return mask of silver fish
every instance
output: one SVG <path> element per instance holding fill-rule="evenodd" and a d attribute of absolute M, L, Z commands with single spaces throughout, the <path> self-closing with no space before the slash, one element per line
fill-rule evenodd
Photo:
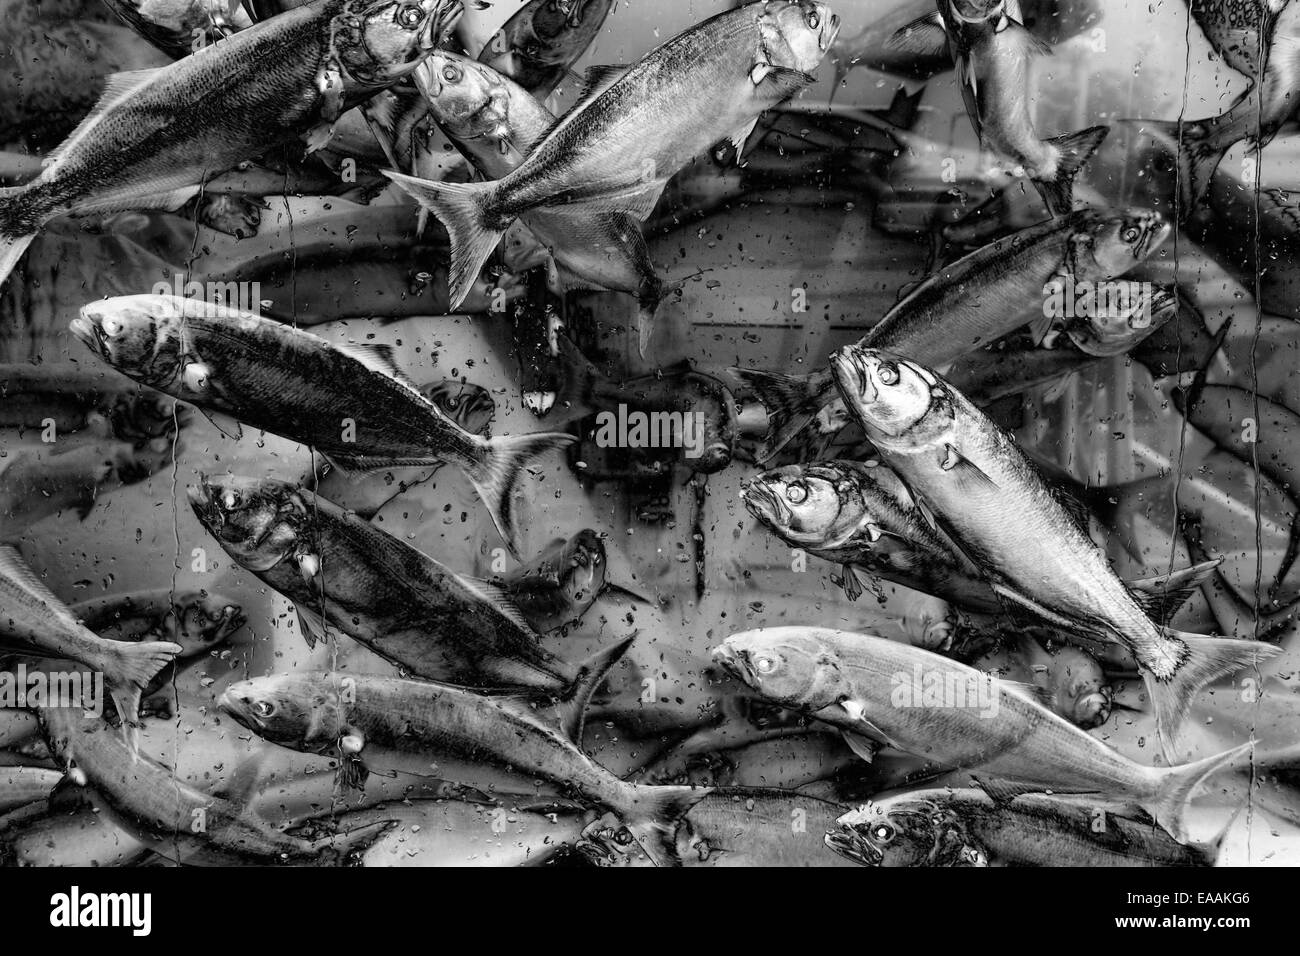
<path fill-rule="evenodd" d="M 1044 483 L 1014 441 L 932 370 L 888 353 L 848 345 L 831 359 L 838 388 L 878 451 L 965 552 L 988 575 L 1000 597 L 1054 624 L 1129 648 L 1137 660 L 1156 715 L 1158 733 L 1167 757 L 1177 753 L 1180 727 L 1192 695 L 1205 684 L 1275 655 L 1278 649 L 1253 642 L 1211 638 L 1179 632 L 1156 623 L 1131 590 L 1116 576 L 1105 556 Z"/>
<path fill-rule="evenodd" d="M 524 213 L 539 206 L 568 206 L 575 216 L 594 209 L 619 219 L 629 234 L 638 233 L 672 175 L 728 134 L 739 150 L 762 112 L 806 87 L 834 37 L 839 22 L 825 5 L 813 1 L 762 0 L 716 16 L 667 41 L 626 71 L 615 68 L 595 72 L 583 97 L 552 129 L 513 172 L 500 179 L 481 183 L 431 182 L 393 173 L 389 176 L 443 222 L 452 240 L 451 286 L 453 307 L 463 300 L 473 280 L 510 225 Z M 649 334 L 653 309 L 643 307 L 638 318 L 642 351 Z"/>
<path fill-rule="evenodd" d="M 513 15 L 487 43 L 479 55 L 479 60 L 511 78 L 530 94 L 540 100 L 549 96 L 568 74 L 572 66 L 586 51 L 600 31 L 614 6 L 614 0 L 531 0 L 523 8 Z"/>
<path fill-rule="evenodd" d="M 998 792 L 1048 789 L 1057 793 L 1089 793 L 1109 802 L 1137 802 L 1178 840 L 1186 840 L 1184 806 L 1199 782 L 1250 752 L 1251 743 L 1191 764 L 1158 768 L 1139 765 L 1040 705 L 1017 686 L 1007 684 L 969 666 L 925 650 L 870 635 L 794 625 L 731 635 L 714 653 L 713 659 L 769 700 L 798 709 L 847 732 L 850 744 L 864 736 L 927 758 L 940 767 L 977 770 L 986 785 Z"/>
<path fill-rule="evenodd" d="M 507 545 L 515 547 L 508 501 L 525 467 L 540 454 L 572 443 L 572 436 L 558 432 L 486 439 L 461 429 L 398 372 L 387 349 L 369 346 L 334 346 L 319 337 L 262 317 L 194 300 L 168 296 L 122 296 L 86 305 L 71 330 L 95 353 L 137 381 L 213 412 L 312 446 L 343 468 L 357 470 L 451 462 L 463 469 L 482 498 Z M 344 420 L 353 422 L 355 434 L 349 436 Z"/>

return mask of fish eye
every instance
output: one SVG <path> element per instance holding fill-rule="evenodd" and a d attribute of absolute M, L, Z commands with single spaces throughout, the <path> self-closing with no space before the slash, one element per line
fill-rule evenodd
<path fill-rule="evenodd" d="M 459 403 L 459 398 L 455 396 L 450 396 L 445 399 L 446 408 L 455 410 Z"/>
<path fill-rule="evenodd" d="M 1136 241 L 1141 234 L 1139 229 L 1135 226 L 1128 226 L 1121 234 L 1122 241 L 1129 243 Z"/>
<path fill-rule="evenodd" d="M 423 20 L 423 12 L 420 6 L 416 4 L 405 4 L 399 8 L 396 14 L 396 22 L 400 25 L 408 29 L 412 29 L 418 26 Z"/>
<path fill-rule="evenodd" d="M 123 324 L 119 319 L 112 317 L 107 317 L 102 320 L 101 327 L 102 331 L 106 337 L 115 337 L 123 330 Z"/>
<path fill-rule="evenodd" d="M 802 504 L 808 497 L 808 490 L 806 485 L 802 482 L 796 482 L 787 487 L 786 496 L 787 500 L 794 504 Z"/>
<path fill-rule="evenodd" d="M 892 841 L 895 835 L 895 830 L 892 825 L 885 823 L 881 823 L 872 828 L 871 833 L 874 839 L 879 843 L 886 844 Z"/>
<path fill-rule="evenodd" d="M 239 504 L 241 499 L 237 491 L 230 489 L 224 493 L 221 500 L 223 505 L 226 510 L 234 510 Z"/>
<path fill-rule="evenodd" d="M 268 717 L 273 715 L 276 709 L 274 704 L 269 701 L 259 700 L 253 704 L 252 710 L 256 716 L 263 717 Z"/>
<path fill-rule="evenodd" d="M 449 64 L 443 68 L 442 73 L 443 79 L 448 82 L 453 83 L 459 82 L 462 76 L 460 68 L 455 65 Z"/>
<path fill-rule="evenodd" d="M 893 363 L 887 362 L 882 362 L 879 367 L 878 372 L 878 377 L 882 384 L 889 386 L 896 385 L 901 380 L 897 366 Z"/>
<path fill-rule="evenodd" d="M 820 23 L 820 19 L 815 11 L 810 11 L 806 17 L 806 21 L 809 28 L 814 30 L 818 29 Z"/>
<path fill-rule="evenodd" d="M 773 658 L 767 657 L 761 657 L 756 660 L 755 665 L 757 671 L 762 674 L 769 674 L 776 670 L 777 663 Z"/>

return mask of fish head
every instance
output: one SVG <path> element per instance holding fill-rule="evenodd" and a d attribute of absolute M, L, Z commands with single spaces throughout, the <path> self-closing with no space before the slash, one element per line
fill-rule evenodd
<path fill-rule="evenodd" d="M 331 58 L 353 81 L 366 86 L 385 86 L 411 73 L 448 33 L 464 9 L 458 0 L 346 0 L 341 11 L 334 18 L 331 31 Z"/>
<path fill-rule="evenodd" d="M 995 26 L 1002 25 L 1007 16 L 1007 7 L 1006 0 L 940 0 L 939 7 L 945 22 L 959 25 L 978 26 L 989 24 Z"/>
<path fill-rule="evenodd" d="M 178 381 L 182 368 L 183 300 L 167 295 L 149 294 L 114 297 L 86 304 L 70 325 L 71 332 L 94 352 L 115 368 L 134 379 L 152 387 L 164 389 Z"/>
<path fill-rule="evenodd" d="M 436 50 L 414 72 L 414 81 L 428 103 L 436 121 L 452 135 L 462 139 L 489 137 L 504 141 L 510 136 L 509 115 L 509 91 L 500 74 L 475 60 L 449 51 Z"/>
<path fill-rule="evenodd" d="M 763 51 L 770 65 L 811 75 L 827 54 L 839 30 L 840 20 L 826 4 L 812 0 L 797 2 L 775 0 L 765 5 L 759 19 Z"/>
<path fill-rule="evenodd" d="M 201 476 L 198 484 L 190 487 L 188 494 L 192 509 L 208 531 L 241 566 L 253 571 L 267 571 L 302 549 L 310 516 L 309 507 L 298 486 L 283 481 L 225 475 L 216 477 Z"/>
<path fill-rule="evenodd" d="M 563 563 L 560 569 L 566 593 L 574 607 L 584 607 L 592 601 L 604 586 L 606 570 L 606 552 L 603 542 L 598 533 L 590 529 L 584 529 L 574 536 L 562 553 Z"/>
<path fill-rule="evenodd" d="M 871 519 L 853 471 L 841 467 L 836 463 L 810 463 L 782 467 L 761 474 L 743 489 L 742 498 L 749 512 L 790 542 L 816 548 L 824 548 L 835 543 Z"/>
<path fill-rule="evenodd" d="M 862 865 L 881 867 L 913 867 L 930 865 L 935 851 L 943 847 L 951 815 L 934 801 L 906 795 L 871 803 L 843 815 L 836 822 L 836 828 L 826 834 L 825 843 L 831 850 Z"/>
<path fill-rule="evenodd" d="M 1121 279 L 1097 284 L 1085 315 L 1067 329 L 1067 334 L 1079 349 L 1091 355 L 1116 355 L 1126 353 L 1177 315 L 1179 301 L 1175 287 Z"/>
<path fill-rule="evenodd" d="M 495 413 L 495 404 L 488 390 L 475 384 L 446 379 L 421 387 L 420 392 L 449 419 L 468 433 L 487 436 Z"/>
<path fill-rule="evenodd" d="M 739 679 L 764 698 L 790 708 L 810 712 L 824 709 L 852 696 L 850 686 L 839 665 L 839 658 L 833 646 L 822 639 L 817 628 L 779 627 L 754 630 L 732 635 L 712 653 L 713 662 Z"/>
<path fill-rule="evenodd" d="M 181 657 L 190 657 L 205 652 L 227 639 L 248 621 L 240 605 L 220 595 L 201 592 L 181 592 L 172 600 L 172 609 L 164 628 L 164 638 L 182 646 Z"/>
<path fill-rule="evenodd" d="M 534 6 L 531 20 L 526 29 L 517 31 L 524 43 L 519 52 L 536 63 L 556 65 L 569 63 L 575 55 L 584 51 L 603 23 L 613 5 L 613 0 L 545 0 Z"/>
<path fill-rule="evenodd" d="M 856 413 L 869 437 L 878 444 L 897 444 L 902 438 L 913 444 L 929 444 L 939 440 L 953 418 L 952 401 L 946 386 L 933 371 L 891 353 L 852 345 L 840 349 L 832 356 L 831 364 L 837 386 L 848 407 Z"/>
<path fill-rule="evenodd" d="M 1100 217 L 1088 229 L 1090 262 L 1074 264 L 1075 279 L 1107 279 L 1122 275 L 1145 260 L 1159 248 L 1171 233 L 1172 226 L 1158 211 L 1135 208 L 1119 214 Z"/>
<path fill-rule="evenodd" d="M 218 706 L 236 721 L 265 740 L 302 752 L 329 753 L 346 731 L 346 710 L 344 695 L 349 678 L 321 673 L 277 674 L 240 681 L 230 685 L 218 699 Z"/>

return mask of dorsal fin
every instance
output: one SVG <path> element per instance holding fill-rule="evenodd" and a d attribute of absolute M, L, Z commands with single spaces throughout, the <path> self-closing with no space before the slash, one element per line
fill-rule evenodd
<path fill-rule="evenodd" d="M 381 344 L 341 343 L 333 347 L 350 356 L 371 369 L 387 376 L 418 393 L 419 389 L 400 369 L 396 363 L 394 350 L 390 345 Z"/>
<path fill-rule="evenodd" d="M 9 579 L 33 597 L 48 607 L 61 618 L 76 622 L 75 618 L 65 604 L 38 577 L 16 548 L 6 545 L 0 545 L 0 574 Z"/>
<path fill-rule="evenodd" d="M 515 603 L 511 595 L 501 586 L 493 582 L 466 575 L 454 575 L 462 584 L 484 602 L 492 605 L 507 619 L 534 636 L 537 632 Z"/>
<path fill-rule="evenodd" d="M 154 77 L 162 67 L 142 70 L 113 73 L 106 77 L 104 90 L 95 105 L 65 140 L 47 156 L 42 165 L 47 167 L 53 165 L 86 133 L 89 128 L 97 123 L 102 115 L 111 108 L 124 100 Z"/>
<path fill-rule="evenodd" d="M 566 695 L 566 701 L 560 709 L 560 724 L 563 731 L 570 740 L 581 748 L 581 740 L 586 711 L 594 692 L 604 680 L 609 671 L 625 654 L 636 638 L 638 632 L 633 632 L 630 636 L 617 643 L 599 651 L 583 662 L 579 675 Z"/>
<path fill-rule="evenodd" d="M 578 98 L 565 115 L 573 114 L 586 106 L 624 76 L 632 67 L 628 64 L 604 64 L 590 67 L 583 75 Z"/>

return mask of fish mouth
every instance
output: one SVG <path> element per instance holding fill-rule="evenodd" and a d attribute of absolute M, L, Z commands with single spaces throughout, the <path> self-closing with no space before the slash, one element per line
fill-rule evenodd
<path fill-rule="evenodd" d="M 427 59 L 418 64 L 412 72 L 411 77 L 413 83 L 426 100 L 431 101 L 436 100 L 442 90 L 442 85 L 437 73 Z"/>
<path fill-rule="evenodd" d="M 1172 227 L 1159 213 L 1153 212 L 1148 214 L 1142 228 L 1142 236 L 1134 250 L 1135 260 L 1144 260 L 1157 248 L 1162 244 L 1172 231 Z"/>
<path fill-rule="evenodd" d="M 425 27 L 417 41 L 419 50 L 424 53 L 433 51 L 451 31 L 464 12 L 464 5 L 459 2 L 443 3 L 436 12 L 427 18 Z"/>
<path fill-rule="evenodd" d="M 827 832 L 824 838 L 825 845 L 834 852 L 860 865 L 878 867 L 883 860 L 883 854 L 870 844 L 863 840 L 849 826 Z"/>
<path fill-rule="evenodd" d="M 714 664 L 736 677 L 752 688 L 759 689 L 759 682 L 756 674 L 749 662 L 748 655 L 745 651 L 736 649 L 726 644 L 721 644 L 712 651 L 711 658 Z"/>
<path fill-rule="evenodd" d="M 753 516 L 765 524 L 788 526 L 792 517 L 784 503 L 765 481 L 755 480 L 742 489 L 741 496 L 746 507 Z"/>
<path fill-rule="evenodd" d="M 234 687 L 226 689 L 218 698 L 216 702 L 220 710 L 224 712 L 242 726 L 249 730 L 260 734 L 263 729 L 262 722 L 252 714 L 247 705 L 251 703 L 250 699 L 237 694 Z"/>
<path fill-rule="evenodd" d="M 879 393 L 869 372 L 866 360 L 849 347 L 836 351 L 831 358 L 831 363 L 840 387 L 857 384 L 856 398 L 864 405 L 869 405 L 876 401 Z"/>
<path fill-rule="evenodd" d="M 71 321 L 69 325 L 69 331 L 93 352 L 102 357 L 107 357 L 107 340 L 99 323 L 89 316 L 83 307 L 79 316 Z"/>

